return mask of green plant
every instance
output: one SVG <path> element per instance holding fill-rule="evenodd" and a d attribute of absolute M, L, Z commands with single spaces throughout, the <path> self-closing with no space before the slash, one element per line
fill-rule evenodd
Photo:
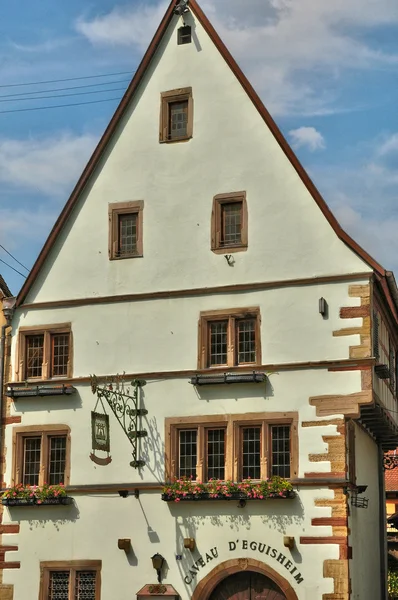
<path fill-rule="evenodd" d="M 206 483 L 202 483 L 191 479 L 183 478 L 176 479 L 164 487 L 162 491 L 167 498 L 178 502 L 186 496 L 201 498 L 205 494 L 212 498 L 229 498 L 236 494 L 240 494 L 243 498 L 262 499 L 270 497 L 286 497 L 293 489 L 290 482 L 280 477 L 274 476 L 268 480 L 254 481 L 249 479 L 238 482 L 234 482 L 229 480 L 225 481 L 213 479 Z"/>
<path fill-rule="evenodd" d="M 398 571 L 393 570 L 389 568 L 388 575 L 388 592 L 391 598 L 397 598 L 398 596 Z"/>
<path fill-rule="evenodd" d="M 52 485 L 46 483 L 42 486 L 31 486 L 20 483 L 8 489 L 3 493 L 2 498 L 15 499 L 30 499 L 35 500 L 39 504 L 45 500 L 51 498 L 66 497 L 67 494 L 63 483 Z"/>
<path fill-rule="evenodd" d="M 23 499 L 34 498 L 35 494 L 34 493 L 34 488 L 29 486 L 24 486 L 21 482 L 9 488 L 3 493 L 2 498 L 17 499 Z"/>

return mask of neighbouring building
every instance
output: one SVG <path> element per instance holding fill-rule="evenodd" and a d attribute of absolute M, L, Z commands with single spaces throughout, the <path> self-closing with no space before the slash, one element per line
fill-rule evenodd
<path fill-rule="evenodd" d="M 260 100 L 195 0 L 172 1 L 125 95 L 55 225 L 16 302 L 12 324 L 11 375 L 6 391 L 7 418 L 2 422 L 5 445 L 3 486 L 10 490 L 2 505 L 0 599 L 89 600 L 168 598 L 203 600 L 266 598 L 297 600 L 383 600 L 386 596 L 386 515 L 382 465 L 384 451 L 398 447 L 397 404 L 398 291 L 393 274 L 378 264 L 343 231 Z M 241 489 L 221 482 L 250 480 Z M 47 484 L 56 485 L 57 495 L 47 490 Z"/>
<path fill-rule="evenodd" d="M 387 453 L 385 459 L 386 466 L 385 477 L 386 501 L 387 529 L 388 559 L 389 570 L 398 571 L 398 467 L 398 455 L 396 450 L 392 450 Z"/>

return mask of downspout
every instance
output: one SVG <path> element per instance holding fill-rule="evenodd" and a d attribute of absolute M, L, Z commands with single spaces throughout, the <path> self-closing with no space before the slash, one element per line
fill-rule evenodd
<path fill-rule="evenodd" d="M 384 467 L 384 453 L 382 447 L 378 445 L 378 462 L 379 496 L 379 535 L 380 557 L 380 598 L 383 600 L 387 600 L 387 539 L 386 532 L 387 528 L 386 511 L 386 497 L 385 490 Z"/>

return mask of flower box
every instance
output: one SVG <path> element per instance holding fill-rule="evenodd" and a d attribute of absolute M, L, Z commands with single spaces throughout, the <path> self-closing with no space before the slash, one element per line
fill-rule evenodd
<path fill-rule="evenodd" d="M 291 482 L 279 476 L 273 476 L 267 480 L 252 480 L 248 479 L 237 482 L 229 480 L 220 480 L 212 479 L 204 483 L 183 477 L 166 484 L 162 491 L 162 500 L 170 502 L 209 500 L 237 500 L 243 507 L 247 500 L 290 499 L 295 497 Z"/>
<path fill-rule="evenodd" d="M 296 493 L 290 490 L 279 493 L 271 493 L 266 497 L 261 498 L 259 497 L 251 497 L 243 493 L 238 492 L 234 492 L 227 496 L 221 495 L 216 496 L 212 494 L 203 492 L 202 493 L 181 495 L 177 497 L 174 495 L 170 495 L 166 493 L 162 493 L 161 499 L 166 502 L 195 501 L 243 501 L 268 500 L 272 499 L 279 500 L 292 499 L 296 497 Z"/>
<path fill-rule="evenodd" d="M 35 506 L 42 506 L 65 505 L 69 505 L 73 503 L 73 498 L 68 496 L 61 496 L 57 497 L 52 497 L 41 500 L 35 497 L 31 498 L 2 498 L 2 505 L 11 507 L 15 507 L 20 506 L 20 507 Z"/>

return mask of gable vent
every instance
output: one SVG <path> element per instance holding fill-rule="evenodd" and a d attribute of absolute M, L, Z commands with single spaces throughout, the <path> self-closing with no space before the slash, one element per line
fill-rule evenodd
<path fill-rule="evenodd" d="M 187 25 L 184 25 L 178 29 L 178 34 L 177 41 L 178 45 L 188 44 L 191 43 L 192 39 L 192 35 L 191 26 Z"/>

